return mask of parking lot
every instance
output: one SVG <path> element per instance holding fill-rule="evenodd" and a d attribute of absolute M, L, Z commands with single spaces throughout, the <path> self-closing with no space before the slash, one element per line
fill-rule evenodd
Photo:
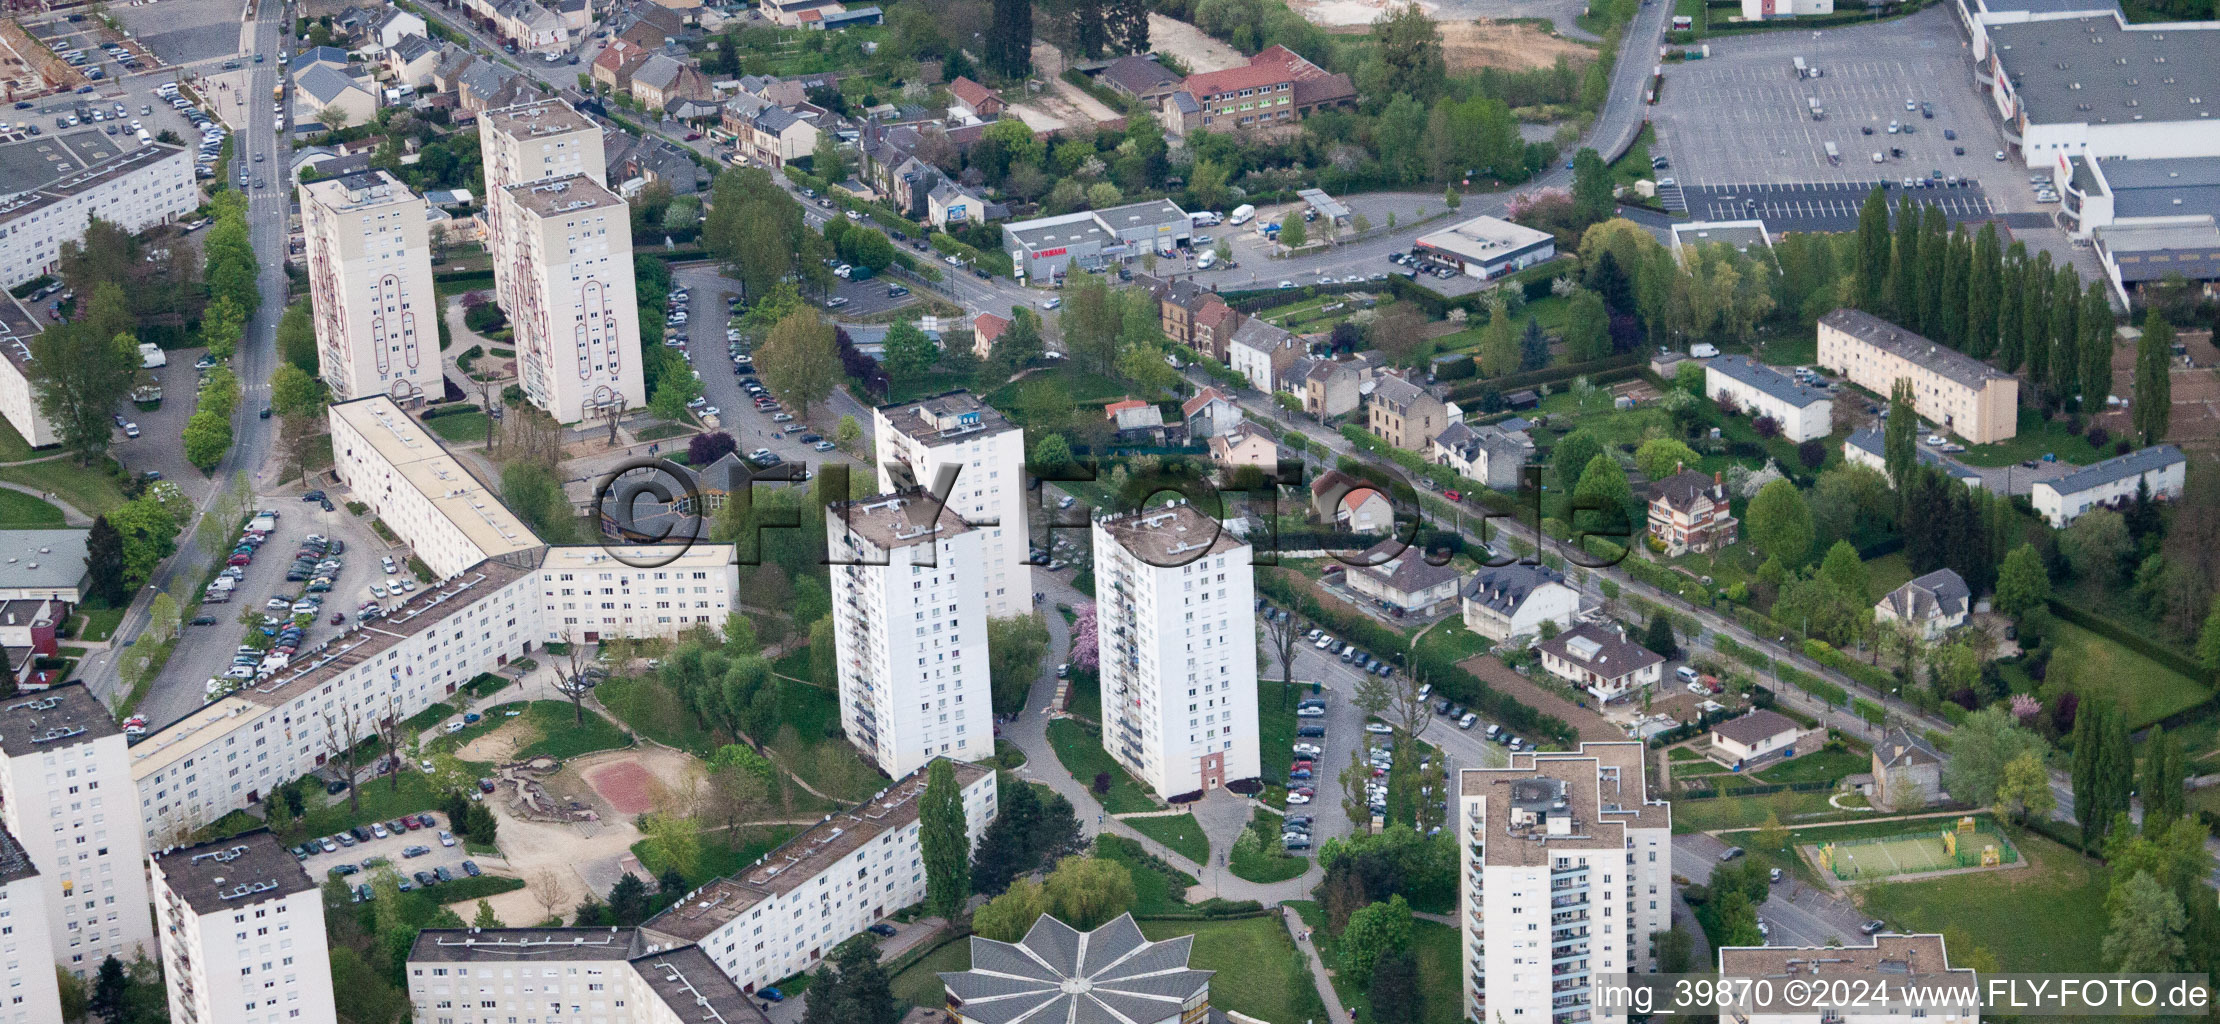
<path fill-rule="evenodd" d="M 1845 232 L 1855 229 L 1861 206 L 1876 184 L 1888 186 L 1888 202 L 1893 212 L 1907 200 L 1939 208 L 1950 223 L 1985 220 L 1993 215 L 1993 205 L 1977 182 L 1959 187 L 1933 186 L 1905 189 L 1900 182 L 1869 181 L 1851 184 L 1823 183 L 1763 186 L 1693 186 L 1681 189 L 1682 205 L 1695 220 L 1762 219 L 1774 233 L 1797 231 Z"/>
<path fill-rule="evenodd" d="M 462 863 L 470 858 L 458 837 L 451 837 L 454 845 L 444 845 L 439 833 L 450 826 L 437 813 L 428 812 L 437 825 L 358 843 L 350 847 L 342 845 L 334 852 L 315 852 L 302 863 L 313 879 L 321 880 L 343 864 L 357 869 L 345 877 L 347 884 L 358 887 L 369 882 L 380 861 L 390 865 L 404 880 L 403 885 L 414 888 L 420 884 L 413 876 L 416 872 L 430 873 L 443 867 L 455 878 L 468 877 Z M 425 851 L 411 857 L 405 851 L 422 847 Z M 392 822 L 380 823 L 390 828 Z"/>
<path fill-rule="evenodd" d="M 244 0 L 158 0 L 136 6 L 120 5 L 111 8 L 111 13 L 120 18 L 155 56 L 166 64 L 179 65 L 230 56 L 241 50 L 241 18 Z"/>
<path fill-rule="evenodd" d="M 332 611 L 342 612 L 352 618 L 370 583 L 394 579 L 381 573 L 378 558 L 391 552 L 361 520 L 340 506 L 328 513 L 319 504 L 298 501 L 291 495 L 264 497 L 260 507 L 279 512 L 278 525 L 247 566 L 228 603 L 202 605 L 198 616 L 215 620 L 211 623 L 186 626 L 187 643 L 180 643 L 139 709 L 156 730 L 205 704 L 207 680 L 224 675 L 248 628 L 239 621 L 243 613 L 257 615 L 271 596 L 298 597 L 306 583 L 285 581 L 292 559 L 307 534 L 317 534 L 346 543 L 342 568 L 333 578 L 334 585 L 316 622 L 305 629 L 304 646 L 322 642 L 344 629 L 329 622 Z M 177 594 L 181 604 L 198 594 Z"/>
<path fill-rule="evenodd" d="M 741 291 L 738 283 L 722 276 L 713 264 L 679 268 L 674 275 L 674 286 L 688 289 L 689 333 L 688 357 L 701 376 L 703 397 L 718 410 L 719 428 L 735 438 L 742 453 L 766 447 L 786 461 L 815 466 L 836 460 L 853 462 L 837 450 L 820 452 L 799 438 L 813 432 L 830 437 L 830 426 L 842 415 L 854 415 L 868 436 L 872 426 L 871 411 L 842 390 L 812 411 L 812 423 L 804 430 L 788 432 L 767 413 L 757 412 L 729 356 L 725 331 L 729 298 Z M 847 289 L 874 290 L 883 298 L 889 280 L 842 283 Z"/>
<path fill-rule="evenodd" d="M 1650 114 L 1659 138 L 1650 150 L 1671 160 L 1663 174 L 1685 187 L 1728 186 L 1728 194 L 1766 185 L 1826 184 L 1863 194 L 1877 181 L 1929 176 L 1935 171 L 1979 183 L 1974 194 L 1960 189 L 1948 202 L 1966 210 L 1985 199 L 1996 211 L 2035 209 L 2018 162 L 1993 157 L 2005 148 L 1994 111 L 1976 90 L 1961 30 L 1945 4 L 1896 21 L 1811 32 L 1781 31 L 1713 38 L 1710 58 L 1668 66 L 1661 101 Z M 1836 215 L 1822 207 L 1800 209 L 1780 197 L 1780 215 L 1829 221 Z M 1801 56 L 1822 75 L 1799 79 L 1792 62 Z M 1913 128 L 1911 134 L 1888 134 L 1890 122 Z M 1691 196 L 1690 213 L 1707 216 L 1703 204 Z M 1812 120 L 1812 99 L 1824 110 L 1824 120 Z M 1831 163 L 1824 147 L 1834 142 L 1840 158 Z"/>

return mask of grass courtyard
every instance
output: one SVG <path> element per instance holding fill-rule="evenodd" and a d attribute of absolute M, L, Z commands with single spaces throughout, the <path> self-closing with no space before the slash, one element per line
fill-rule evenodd
<path fill-rule="evenodd" d="M 65 518 L 61 509 L 35 496 L 12 490 L 0 489 L 0 529 L 57 529 L 65 526 Z"/>
<path fill-rule="evenodd" d="M 1078 781 L 1101 803 L 1103 809 L 1112 815 L 1157 810 L 1158 806 L 1141 784 L 1130 776 L 1102 746 L 1099 732 L 1071 719 L 1057 719 L 1048 724 L 1047 735 L 1060 763 Z M 1109 775 L 1108 793 L 1097 793 L 1094 788 L 1096 778 L 1105 774 Z"/>
<path fill-rule="evenodd" d="M 1121 819 L 1127 825 L 1198 865 L 1210 864 L 1210 846 L 1207 838 L 1192 814 L 1139 817 Z"/>
<path fill-rule="evenodd" d="M 1864 909 L 1900 932 L 1936 932 L 1957 928 L 1994 953 L 2005 972 L 2049 972 L 2083 970 L 2105 961 L 2100 948 L 2104 931 L 2107 873 L 2100 864 L 2039 836 L 2023 833 L 2012 836 L 2029 865 L 2015 870 L 1967 873 L 1924 881 L 1869 884 L 1856 891 Z"/>
<path fill-rule="evenodd" d="M 2056 645 L 2042 695 L 2047 701 L 2066 688 L 2077 691 L 2083 700 L 2101 698 L 2126 711 L 2131 727 L 2138 728 L 2209 699 L 2211 693 L 2200 683 L 2100 635 L 2063 620 L 2053 619 L 2049 627 L 2050 642 Z"/>
<path fill-rule="evenodd" d="M 100 515 L 122 504 L 125 500 L 120 484 L 112 472 L 114 464 L 111 460 L 91 467 L 80 467 L 69 456 L 29 464 L 0 467 L 0 479 L 44 492 L 51 492 L 62 501 L 89 515 Z"/>
<path fill-rule="evenodd" d="M 1419 1024 L 1456 1024 L 1464 1019 L 1459 963 L 1461 948 L 1459 932 L 1454 928 L 1431 920 L 1414 920 L 1411 947 L 1417 960 L 1423 1004 Z M 1327 934 L 1323 909 L 1313 901 L 1289 901 L 1307 925 L 1314 929 L 1313 940 L 1318 943 L 1320 956 L 1331 969 L 1339 956 L 1332 936 Z M 1335 976 L 1335 994 L 1357 1020 L 1374 1020 L 1366 993 Z"/>

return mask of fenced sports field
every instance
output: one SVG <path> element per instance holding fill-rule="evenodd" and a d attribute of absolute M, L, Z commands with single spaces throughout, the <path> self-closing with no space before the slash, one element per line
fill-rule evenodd
<path fill-rule="evenodd" d="M 1859 881 L 1964 868 L 1995 867 L 2017 863 L 2018 852 L 1990 821 L 1967 818 L 1946 829 L 1909 830 L 1899 835 L 1846 840 L 1808 846 L 1815 863 L 1841 881 Z"/>

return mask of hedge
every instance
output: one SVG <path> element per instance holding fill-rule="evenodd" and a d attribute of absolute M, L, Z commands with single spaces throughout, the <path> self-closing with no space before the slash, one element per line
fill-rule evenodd
<path fill-rule="evenodd" d="M 1858 682 L 1878 691 L 1885 691 L 1897 684 L 1892 674 L 1873 665 L 1858 662 L 1837 648 L 1821 640 L 1806 638 L 1804 645 L 1805 653 L 1823 665 L 1843 673 Z"/>
<path fill-rule="evenodd" d="M 1863 698 L 1859 698 L 1854 701 L 1854 706 L 1856 713 L 1870 724 L 1878 727 L 1885 721 L 1886 713 L 1882 705 Z"/>
<path fill-rule="evenodd" d="M 2068 622 L 2097 633 L 2196 681 L 2209 686 L 2214 682 L 2211 673 L 2195 660 L 2175 650 L 2160 644 L 2114 620 L 2060 600 L 2054 597 L 2047 602 L 2051 614 Z"/>
<path fill-rule="evenodd" d="M 1407 665 L 1408 670 L 1429 680 L 1440 693 L 1481 713 L 1515 732 L 1544 736 L 1561 745 L 1570 745 L 1576 736 L 1568 724 L 1497 691 L 1455 662 L 1452 656 L 1437 649 L 1423 649 L 1417 653 L 1417 663 Z M 1372 652 L 1402 665 L 1408 658 L 1406 638 L 1353 609 L 1325 605 L 1298 589 L 1280 573 L 1261 573 L 1256 580 L 1256 589 L 1282 607 L 1290 608 Z"/>
<path fill-rule="evenodd" d="M 1590 361 L 1521 372 L 1460 385 L 1451 391 L 1450 400 L 1462 404 L 1474 402 L 1487 391 L 1503 392 L 1571 381 L 1584 375 L 1594 384 L 1607 384 L 1635 378 L 1643 373 L 1641 353 L 1628 353 Z"/>
<path fill-rule="evenodd" d="M 975 248 L 944 232 L 935 231 L 929 235 L 929 244 L 937 251 L 945 255 L 954 255 L 999 276 L 1008 277 L 1014 276 L 1013 268 L 1008 254 L 999 250 L 990 252 Z"/>

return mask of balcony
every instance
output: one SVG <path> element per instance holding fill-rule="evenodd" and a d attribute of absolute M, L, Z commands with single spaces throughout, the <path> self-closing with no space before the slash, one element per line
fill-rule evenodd
<path fill-rule="evenodd" d="M 1551 894 L 1563 894 L 1584 893 L 1591 887 L 1584 876 L 1560 881 L 1553 882 L 1550 888 Z"/>
<path fill-rule="evenodd" d="M 1552 899 L 1550 905 L 1553 910 L 1576 906 L 1584 906 L 1589 902 L 1584 892 L 1575 894 L 1559 896 Z"/>
<path fill-rule="evenodd" d="M 1564 912 L 1553 915 L 1551 922 L 1553 930 L 1557 927 L 1587 921 L 1590 917 L 1585 909 Z"/>

